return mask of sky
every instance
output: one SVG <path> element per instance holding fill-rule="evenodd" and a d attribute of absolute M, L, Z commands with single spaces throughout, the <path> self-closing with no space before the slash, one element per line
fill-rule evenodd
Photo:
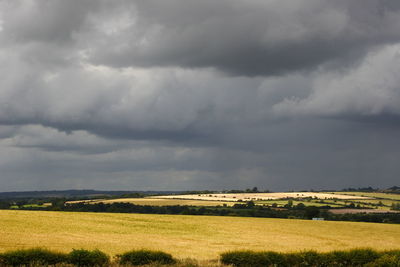
<path fill-rule="evenodd" d="M 368 186 L 384 188 L 400 184 L 400 1 L 396 0 L 164 0 L 0 0 L 0 191 L 83 189 L 124 190 L 212 190 L 258 188 L 264 190 L 336 189 Z"/>

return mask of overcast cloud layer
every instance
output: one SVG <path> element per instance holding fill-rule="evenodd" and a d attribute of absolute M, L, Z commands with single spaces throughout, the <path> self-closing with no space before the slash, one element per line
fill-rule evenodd
<path fill-rule="evenodd" d="M 78 188 L 141 190 L 231 189 L 257 186 L 261 189 L 280 190 L 343 188 L 365 186 L 388 187 L 399 183 L 400 129 L 400 0 L 305 0 L 288 1 L 276 0 L 138 0 L 134 1 L 78 0 L 0 0 L 0 191 L 62 189 Z"/>

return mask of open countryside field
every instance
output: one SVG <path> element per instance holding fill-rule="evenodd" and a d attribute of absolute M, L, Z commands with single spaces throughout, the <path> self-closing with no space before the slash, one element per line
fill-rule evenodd
<path fill-rule="evenodd" d="M 370 209 L 368 212 L 375 212 L 390 211 L 393 204 L 400 203 L 400 196 L 395 194 L 377 193 L 349 192 L 330 192 L 326 193 L 310 192 L 289 192 L 285 193 L 240 193 L 218 194 L 201 194 L 179 195 L 152 196 L 143 198 L 128 198 L 79 200 L 66 202 L 71 204 L 76 203 L 84 203 L 88 204 L 105 203 L 109 204 L 119 202 L 130 203 L 138 205 L 163 206 L 171 206 L 175 205 L 188 206 L 217 206 L 221 205 L 232 206 L 236 203 L 244 203 L 251 200 L 257 205 L 271 205 L 276 204 L 279 208 L 284 206 L 289 202 L 288 198 L 293 198 L 292 204 L 297 205 L 301 203 L 307 206 L 329 206 L 333 208 L 343 208 L 347 207 L 352 203 L 359 208 Z"/>
<path fill-rule="evenodd" d="M 329 205 L 332 207 L 342 207 L 343 205 L 332 202 L 324 203 L 320 203 L 316 201 L 309 201 L 311 202 L 305 201 L 301 201 L 293 200 L 292 203 L 295 206 L 301 203 L 305 205 L 306 206 L 314 206 L 319 207 Z M 260 201 L 255 201 L 255 204 L 258 205 L 265 205 L 270 206 L 275 203 L 278 207 L 282 207 L 288 203 L 288 200 L 262 200 Z"/>
<path fill-rule="evenodd" d="M 370 199 L 366 196 L 355 196 L 344 194 L 323 193 L 313 192 L 280 192 L 278 193 L 246 193 L 206 194 L 180 195 L 155 196 L 151 198 L 177 199 L 205 200 L 228 201 L 239 201 L 262 200 L 271 200 L 289 198 L 305 198 L 330 199 L 336 198 L 337 199 L 346 199 L 350 200 L 359 199 Z"/>
<path fill-rule="evenodd" d="M 393 203 L 400 203 L 400 201 L 396 200 L 380 199 L 374 199 L 370 200 L 358 200 L 354 203 L 360 203 L 361 205 L 361 206 L 377 208 L 377 209 L 390 210 Z"/>
<path fill-rule="evenodd" d="M 378 198 L 395 200 L 400 201 L 400 194 L 381 193 L 377 192 L 370 192 L 372 193 L 366 192 L 332 192 L 332 194 L 346 195 L 353 196 L 358 196 L 372 198 Z"/>
<path fill-rule="evenodd" d="M 0 210 L 0 251 L 22 248 L 43 247 L 67 252 L 74 248 L 99 249 L 113 255 L 136 248 L 159 249 L 170 253 L 179 258 L 187 258 L 208 259 L 217 258 L 219 253 L 231 250 L 240 249 L 286 251 L 296 251 L 310 249 L 322 251 L 360 247 L 371 247 L 379 250 L 392 249 L 400 249 L 400 225 L 346 222 L 295 220 L 256 218 L 196 216 L 160 215 L 102 213 L 79 213 L 34 211 Z"/>
<path fill-rule="evenodd" d="M 171 206 L 175 205 L 188 206 L 216 206 L 225 204 L 229 206 L 235 205 L 233 202 L 213 201 L 196 200 L 176 199 L 168 199 L 146 198 L 120 198 L 116 199 L 98 199 L 85 201 L 85 200 L 74 201 L 70 201 L 66 203 L 86 203 L 90 204 L 103 203 L 130 203 L 138 205 L 164 206 Z"/>
<path fill-rule="evenodd" d="M 376 209 L 385 210 L 390 210 L 392 206 L 392 204 L 399 204 L 400 202 L 400 194 L 395 194 L 376 192 L 370 192 L 372 193 L 366 192 L 331 192 L 334 194 L 338 194 L 343 195 L 347 194 L 353 196 L 358 196 L 367 197 L 370 199 L 360 199 L 352 201 L 356 204 L 361 204 L 362 207 L 372 208 Z M 341 200 L 343 201 L 335 201 L 337 202 L 335 203 L 342 204 L 347 201 L 345 200 Z"/>

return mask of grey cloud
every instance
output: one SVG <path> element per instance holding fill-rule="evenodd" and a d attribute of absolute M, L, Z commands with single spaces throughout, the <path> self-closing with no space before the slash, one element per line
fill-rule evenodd
<path fill-rule="evenodd" d="M 400 116 L 400 80 L 397 69 L 400 64 L 400 45 L 387 46 L 383 50 L 371 52 L 358 67 L 353 69 L 346 74 L 340 73 L 321 73 L 314 81 L 313 88 L 310 94 L 303 98 L 288 98 L 274 105 L 274 109 L 277 114 L 284 115 L 292 114 L 296 116 L 307 115 L 325 116 L 374 117 L 379 117 L 379 115 L 385 115 Z"/>
<path fill-rule="evenodd" d="M 50 1 L 9 1 L 5 0 L 2 6 L 6 11 L 2 13 L 4 23 L 3 28 L 3 33 L 13 41 L 24 43 L 34 42 L 51 43 L 55 43 L 60 46 L 63 46 L 74 40 L 74 32 L 79 32 L 89 13 L 95 11 L 97 5 L 96 1 L 86 0 L 80 0 L 64 1 L 60 0 Z"/>
<path fill-rule="evenodd" d="M 89 59 L 96 63 L 120 67 L 139 66 L 145 67 L 162 66 L 178 66 L 186 68 L 211 67 L 233 75 L 255 76 L 260 75 L 276 75 L 293 71 L 312 70 L 327 64 L 331 66 L 353 64 L 356 59 L 364 55 L 371 47 L 398 41 L 400 36 L 398 29 L 400 22 L 398 4 L 394 1 L 380 1 L 376 0 L 362 1 L 357 0 L 347 1 L 297 1 L 289 4 L 281 1 L 217 1 L 178 1 L 172 0 L 160 2 L 150 1 L 135 1 L 136 12 L 131 15 L 136 21 L 106 40 L 99 36 L 98 45 L 92 46 Z"/>
<path fill-rule="evenodd" d="M 290 1 L 191 1 L 22 1 L 0 1 L 0 187 L 4 190 L 87 188 L 106 189 L 149 189 L 162 190 L 242 188 L 252 186 L 277 190 L 371 186 L 385 187 L 395 184 L 400 169 L 395 159 L 399 158 L 399 81 L 397 71 L 399 64 L 399 1 L 355 0 L 348 1 L 308 0 Z"/>

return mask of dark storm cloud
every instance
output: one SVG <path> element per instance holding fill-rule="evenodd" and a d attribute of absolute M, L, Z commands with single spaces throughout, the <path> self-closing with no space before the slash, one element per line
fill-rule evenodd
<path fill-rule="evenodd" d="M 0 187 L 4 190 L 51 189 L 72 188 L 168 190 L 242 188 L 256 186 L 275 190 L 371 186 L 386 187 L 396 183 L 400 167 L 396 161 L 399 157 L 400 79 L 398 72 L 400 64 L 400 3 L 396 0 L 300 0 L 296 1 L 268 0 L 232 0 L 97 1 L 93 0 L 17 1 L 5 0 L 0 2 Z"/>
<path fill-rule="evenodd" d="M 74 33 L 78 32 L 86 19 L 89 13 L 95 11 L 97 5 L 95 1 L 87 0 L 76 0 L 68 1 L 56 0 L 54 1 L 4 1 L 1 8 L 8 9 L 3 12 L 2 16 L 5 22 L 4 28 L 4 32 L 11 40 L 23 43 L 34 42 L 44 42 L 56 43 L 62 47 L 74 39 Z"/>
<path fill-rule="evenodd" d="M 169 0 L 162 1 L 135 1 L 134 21 L 114 36 L 92 50 L 90 54 L 93 62 L 120 67 L 137 66 L 147 67 L 158 66 L 177 66 L 187 68 L 211 67 L 233 75 L 275 75 L 292 71 L 311 70 L 325 64 L 352 64 L 366 53 L 372 47 L 399 41 L 400 16 L 398 1 L 359 0 L 343 1 L 313 0 L 291 2 L 281 1 L 232 1 L 224 0 L 216 2 L 211 0 L 201 1 L 192 0 L 186 1 Z"/>

